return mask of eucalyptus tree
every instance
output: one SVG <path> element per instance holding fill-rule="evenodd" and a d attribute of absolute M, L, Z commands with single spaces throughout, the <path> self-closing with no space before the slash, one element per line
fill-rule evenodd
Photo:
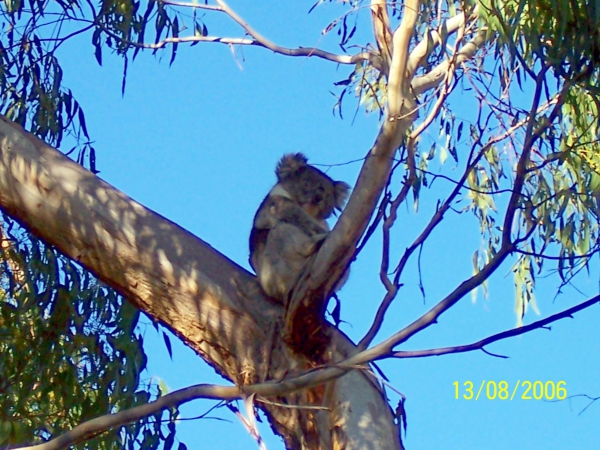
<path fill-rule="evenodd" d="M 506 261 L 512 262 L 518 325 L 529 307 L 535 307 L 536 274 L 556 273 L 563 284 L 572 283 L 598 251 L 598 206 L 600 185 L 598 139 L 599 12 L 594 2 L 580 1 L 347 1 L 345 14 L 332 20 L 323 33 L 338 33 L 340 52 L 310 47 L 283 47 L 254 29 L 225 1 L 194 3 L 171 1 L 42 2 L 4 2 L 0 81 L 2 99 L 0 187 L 0 207 L 25 228 L 15 233 L 11 218 L 4 221 L 2 322 L 2 350 L 13 359 L 0 367 L 9 381 L 20 371 L 31 381 L 1 383 L 0 391 L 9 395 L 0 412 L 0 443 L 46 442 L 36 448 L 136 446 L 153 447 L 162 439 L 166 448 L 172 448 L 176 407 L 197 398 L 243 399 L 251 419 L 254 405 L 262 409 L 288 448 L 402 448 L 400 429 L 406 426 L 403 401 L 390 408 L 379 378 L 369 368 L 373 360 L 437 355 L 485 349 L 490 343 L 536 329 L 599 302 L 596 296 L 555 315 L 463 345 L 408 352 L 401 344 L 428 327 L 460 301 L 486 286 L 491 275 Z M 344 212 L 298 282 L 285 306 L 271 303 L 261 291 L 254 276 L 178 226 L 157 215 L 95 176 L 95 160 L 81 105 L 61 82 L 62 69 L 55 52 L 66 39 L 88 32 L 98 64 L 108 49 L 123 57 L 123 90 L 129 66 L 141 51 L 169 52 L 172 64 L 181 45 L 226 45 L 234 50 L 254 45 L 287 57 L 318 58 L 346 67 L 344 78 L 337 82 L 336 111 L 341 115 L 352 101 L 381 119 L 371 148 L 349 150 L 349 158 L 363 157 L 361 171 Z M 478 223 L 484 244 L 474 244 L 473 275 L 461 281 L 422 316 L 372 345 L 412 265 L 418 265 L 418 254 L 435 230 L 444 228 L 449 213 Z M 139 310 L 165 325 L 235 386 L 196 385 L 150 401 L 149 389 L 134 395 L 145 361 L 135 329 Z M 378 275 L 385 290 L 367 333 L 355 344 L 324 319 L 325 309 L 337 282 L 375 233 L 381 233 L 383 244 Z M 423 214 L 430 218 L 399 257 L 391 250 L 399 235 L 400 206 L 411 201 L 415 208 L 424 196 L 435 199 Z M 41 346 L 57 357 L 41 363 L 42 371 L 23 364 L 24 343 Z M 449 98 L 457 91 L 476 107 L 471 118 L 459 119 Z M 369 14 L 373 35 L 371 42 L 356 42 L 358 18 Z M 76 163 L 56 151 L 66 132 L 75 140 Z M 237 35 L 223 35 L 211 23 L 218 14 L 239 28 Z M 98 361 L 90 356 L 98 342 L 110 346 Z M 166 432 L 161 428 L 162 411 L 171 411 Z M 433 180 L 447 180 L 445 187 L 430 189 Z M 87 440 L 108 430 L 110 435 L 93 443 Z M 439 128 L 439 138 L 433 139 L 426 131 Z M 59 383 L 55 373 L 70 374 Z M 53 403 L 60 393 L 65 402 Z M 90 415 L 108 414 L 89 421 Z"/>

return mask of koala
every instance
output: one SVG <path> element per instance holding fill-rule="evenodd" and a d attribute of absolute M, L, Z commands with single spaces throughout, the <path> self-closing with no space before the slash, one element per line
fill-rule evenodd
<path fill-rule="evenodd" d="M 333 180 L 323 172 L 307 163 L 307 158 L 301 153 L 283 155 L 275 170 L 278 181 L 260 205 L 255 215 L 250 237 L 250 264 L 256 273 L 260 284 L 266 294 L 280 301 L 284 301 L 301 273 L 307 261 L 318 249 L 330 231 L 326 220 L 337 210 L 341 211 L 349 192 L 349 185 L 343 182 Z"/>

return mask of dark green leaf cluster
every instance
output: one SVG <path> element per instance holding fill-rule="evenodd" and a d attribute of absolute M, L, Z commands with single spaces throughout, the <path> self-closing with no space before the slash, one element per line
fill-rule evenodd
<path fill-rule="evenodd" d="M 86 271 L 33 237 L 5 216 L 2 227 L 0 254 L 0 426 L 0 446 L 48 440 L 91 418 L 127 409 L 152 400 L 155 389 L 141 382 L 140 375 L 146 366 L 146 358 L 137 326 L 140 313 L 111 289 L 102 285 Z M 149 2 L 145 19 L 135 15 L 140 3 L 104 2 L 98 13 L 92 4 L 61 0 L 56 2 L 8 0 L 0 6 L 0 113 L 15 121 L 51 145 L 59 146 L 66 135 L 76 143 L 67 154 L 77 151 L 76 161 L 95 172 L 95 151 L 91 144 L 82 107 L 71 92 L 62 85 L 62 69 L 55 52 L 65 40 L 89 30 L 100 30 L 106 41 L 122 54 L 131 46 L 125 41 L 137 33 L 143 35 L 145 21 L 157 3 Z M 175 439 L 174 420 L 177 410 L 157 414 L 118 430 L 113 430 L 81 445 L 80 448 L 104 449 L 172 447 Z M 96 55 L 100 61 L 102 43 L 98 39 Z M 165 20 L 164 14 L 157 14 L 157 20 Z"/>
<path fill-rule="evenodd" d="M 135 331 L 138 325 L 139 311 L 72 262 L 13 224 L 2 240 L 0 252 L 0 385 L 0 446 L 45 440 L 62 433 L 91 418 L 143 404 L 151 399 L 150 387 L 144 387 L 139 376 L 146 366 L 146 357 L 142 345 L 142 338 Z M 168 437 L 163 432 L 162 414 L 161 413 L 120 430 L 112 430 L 78 447 L 94 449 L 154 448 Z M 174 440 L 174 429 L 172 421 L 168 435 Z M 12 224 L 8 218 L 3 225 Z"/>
<path fill-rule="evenodd" d="M 77 151 L 76 160 L 95 171 L 95 151 L 91 144 L 85 121 L 83 110 L 71 91 L 62 86 L 63 72 L 55 53 L 58 48 L 66 38 L 49 32 L 53 25 L 61 29 L 73 27 L 61 26 L 79 6 L 76 2 L 65 2 L 60 0 L 50 9 L 47 2 L 39 1 L 31 1 L 28 8 L 20 0 L 4 2 L 0 7 L 0 113 L 19 124 L 53 146 L 60 146 L 65 135 L 71 136 L 76 144 L 70 152 Z"/>
<path fill-rule="evenodd" d="M 498 32 L 501 40 L 507 42 L 523 55 L 528 55 L 526 59 L 532 67 L 536 60 L 553 67 L 556 75 L 567 81 L 574 81 L 589 86 L 592 79 L 597 80 L 600 69 L 600 4 L 595 0 L 518 0 L 504 1 L 482 0 L 482 15 L 494 31 Z"/>

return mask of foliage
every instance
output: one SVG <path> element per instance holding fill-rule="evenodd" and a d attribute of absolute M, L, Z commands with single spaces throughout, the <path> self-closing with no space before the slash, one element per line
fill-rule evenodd
<path fill-rule="evenodd" d="M 147 402 L 151 396 L 149 387 L 141 389 L 140 374 L 147 364 L 141 337 L 135 333 L 140 313 L 111 290 L 100 284 L 88 273 L 23 231 L 14 227 L 3 240 L 0 310 L 0 393 L 3 399 L 0 408 L 0 445 L 19 443 L 35 438 L 45 440 L 91 418 Z M 126 432 L 114 430 L 82 445 L 78 448 L 135 448 L 134 443 L 142 443 L 141 448 L 153 448 L 149 442 L 164 438 L 160 416 L 128 428 Z"/>
<path fill-rule="evenodd" d="M 600 160 L 599 141 L 600 11 L 593 0 L 485 0 L 475 1 L 421 2 L 411 53 L 423 44 L 423 55 L 411 69 L 415 80 L 426 78 L 436 67 L 444 70 L 443 80 L 434 89 L 420 91 L 411 85 L 420 118 L 406 134 L 372 229 L 382 220 L 385 245 L 382 261 L 382 278 L 389 295 L 388 306 L 400 286 L 402 272 L 412 252 L 420 247 L 446 211 L 474 217 L 483 238 L 473 253 L 473 295 L 480 286 L 486 293 L 488 276 L 510 255 L 514 279 L 517 321 L 519 325 L 529 305 L 535 309 L 535 281 L 542 274 L 557 270 L 563 286 L 572 280 L 600 250 Z M 11 357 L 0 362 L 0 380 L 15 380 L 0 385 L 0 391 L 11 399 L 0 409 L 0 442 L 18 442 L 29 436 L 45 439 L 95 415 L 130 407 L 151 398 L 147 388 L 136 394 L 145 363 L 140 339 L 134 332 L 139 313 L 72 263 L 20 231 L 10 236 L 11 248 L 5 248 L 0 336 L 0 349 Z M 103 0 L 98 6 L 77 0 L 57 2 L 5 0 L 2 12 L 0 47 L 0 111 L 57 147 L 66 133 L 76 141 L 77 160 L 95 170 L 95 160 L 82 109 L 71 92 L 62 86 L 62 71 L 55 51 L 67 39 L 89 31 L 97 62 L 101 64 L 107 48 L 123 58 L 123 90 L 129 64 L 143 48 L 156 52 L 169 45 L 172 64 L 182 43 L 215 42 L 268 46 L 245 28 L 245 38 L 227 41 L 209 35 L 205 17 L 199 11 L 218 10 L 205 2 L 193 6 L 189 15 L 167 1 Z M 353 96 L 365 111 L 385 118 L 390 75 L 385 37 L 372 44 L 356 44 L 357 16 L 370 6 L 368 1 L 343 1 L 349 10 L 326 26 L 324 33 L 337 33 L 344 56 L 356 48 L 369 56 L 352 62 L 346 76 L 336 83 L 338 91 L 335 110 L 342 117 L 346 97 Z M 393 272 L 393 284 L 388 278 L 390 230 L 407 193 L 412 191 L 415 209 L 425 196 L 438 196 L 429 227 L 407 250 Z M 142 438 L 142 447 L 154 447 L 163 436 L 159 416 L 104 437 L 89 448 L 108 448 L 121 439 L 129 445 Z M 472 94 L 472 113 L 460 116 L 447 101 L 458 87 Z M 403 17 L 402 2 L 387 3 L 390 31 L 384 22 L 382 35 L 395 29 Z M 476 55 L 461 60 L 463 49 L 485 35 Z M 448 21 L 464 15 L 466 23 L 457 31 L 447 29 Z M 444 180 L 450 187 L 430 193 L 436 180 Z M 318 0 L 310 10 L 325 2 Z"/>
<path fill-rule="evenodd" d="M 598 223 L 600 202 L 598 152 L 600 133 L 598 126 L 600 92 L 597 88 L 600 71 L 598 52 L 600 45 L 600 22 L 595 2 L 581 1 L 520 1 L 505 2 L 482 1 L 482 17 L 497 34 L 495 54 L 499 62 L 498 73 L 502 81 L 496 99 L 506 98 L 501 111 L 516 122 L 523 116 L 531 122 L 520 142 L 534 146 L 524 174 L 523 194 L 519 201 L 518 238 L 520 255 L 514 267 L 518 316 L 522 318 L 528 302 L 534 300 L 535 273 L 541 274 L 544 264 L 552 263 L 566 285 L 579 271 L 588 266 L 590 259 L 600 248 Z M 538 89 L 541 97 L 530 110 L 511 104 L 511 97 L 518 97 L 513 81 L 523 90 Z M 482 172 L 492 177 L 499 172 L 489 167 Z M 501 189 L 500 185 L 494 183 L 488 188 Z M 482 82 L 480 88 L 490 85 Z"/>
<path fill-rule="evenodd" d="M 566 0 L 555 2 L 520 0 L 501 2 L 483 0 L 479 5 L 479 28 L 467 26 L 462 35 L 449 36 L 443 22 L 463 11 L 473 13 L 476 2 L 448 2 L 445 9 L 424 1 L 416 28 L 420 39 L 428 41 L 426 58 L 416 70 L 416 76 L 457 57 L 458 49 L 484 29 L 489 39 L 486 48 L 449 76 L 448 93 L 460 86 L 473 92 L 478 107 L 471 116 L 465 116 L 463 104 L 459 120 L 451 102 L 436 109 L 443 92 L 439 90 L 420 97 L 421 116 L 439 124 L 439 137 L 422 136 L 418 121 L 411 132 L 415 170 L 408 163 L 411 154 L 405 148 L 401 158 L 407 164 L 398 166 L 396 178 L 411 179 L 416 207 L 432 181 L 441 177 L 460 184 L 461 177 L 451 177 L 455 167 L 447 168 L 447 155 L 463 172 L 467 189 L 463 196 L 456 196 L 465 206 L 456 212 L 472 212 L 479 223 L 483 239 L 481 247 L 475 250 L 473 259 L 474 275 L 493 262 L 507 236 L 515 244 L 513 268 L 518 325 L 530 305 L 535 309 L 535 279 L 549 263 L 549 271 L 558 271 L 563 285 L 569 283 L 600 249 L 599 220 L 600 203 L 599 118 L 600 92 L 597 88 L 599 79 L 600 17 L 595 2 Z M 386 97 L 385 73 L 375 70 L 367 61 L 360 61 L 347 79 L 337 83 L 342 89 L 335 108 L 341 114 L 344 95 L 353 91 L 367 112 L 377 112 L 383 117 Z M 507 197 L 521 183 L 522 192 L 510 207 Z M 441 45 L 433 45 L 433 33 L 441 37 Z M 514 221 L 509 220 L 507 209 L 515 208 Z M 523 164 L 523 173 L 516 173 L 519 159 Z M 399 196 L 387 206 L 398 208 Z M 526 105 L 528 91 L 538 93 L 529 98 L 530 104 Z M 480 284 L 487 293 L 486 280 Z M 441 164 L 434 164 L 436 154 Z M 356 13 L 361 5 L 353 5 Z M 468 127 L 471 133 L 461 132 Z"/>
<path fill-rule="evenodd" d="M 590 77 L 597 77 L 597 70 L 600 63 L 600 8 L 595 0 L 580 0 L 576 1 L 564 0 L 554 1 L 542 0 L 518 0 L 498 2 L 493 0 L 485 0 L 481 2 L 483 15 L 493 30 L 499 33 L 501 40 L 508 42 L 522 54 L 525 60 L 532 62 L 538 57 L 553 68 L 556 74 L 566 80 L 579 81 L 589 85 Z"/>
<path fill-rule="evenodd" d="M 43 27 L 53 23 L 56 13 L 50 12 L 46 15 L 54 18 L 49 22 L 44 22 L 44 10 L 49 6 L 44 2 L 32 2 L 32 10 L 27 10 L 24 1 L 5 2 L 0 12 L 0 113 L 29 130 L 51 145 L 60 146 L 65 133 L 73 138 L 76 144 L 67 154 L 77 151 L 77 160 L 81 165 L 85 164 L 95 173 L 95 151 L 90 142 L 83 110 L 71 92 L 62 86 L 62 69 L 55 55 L 56 49 L 62 44 L 62 39 L 49 39 L 43 34 Z M 58 2 L 67 10 L 71 10 L 75 5 Z"/>
<path fill-rule="evenodd" d="M 70 429 L 88 419 L 146 403 L 156 396 L 154 387 L 139 380 L 147 363 L 138 328 L 139 312 L 111 289 L 101 284 L 86 271 L 28 233 L 8 217 L 3 217 L 2 270 L 0 278 L 0 378 L 0 446 L 31 441 L 47 440 Z M 64 40 L 60 36 L 46 33 L 49 25 L 66 22 L 76 17 L 82 6 L 77 2 L 22 2 L 18 0 L 4 2 L 0 15 L 0 112 L 56 147 L 67 141 L 74 144 L 67 154 L 72 154 L 78 162 L 96 172 L 95 151 L 86 127 L 84 111 L 72 93 L 62 85 L 62 70 L 55 53 Z M 173 444 L 175 433 L 174 420 L 177 411 L 172 409 L 164 420 L 161 413 L 119 430 L 115 430 L 82 444 L 77 448 L 157 448 L 160 442 Z"/>

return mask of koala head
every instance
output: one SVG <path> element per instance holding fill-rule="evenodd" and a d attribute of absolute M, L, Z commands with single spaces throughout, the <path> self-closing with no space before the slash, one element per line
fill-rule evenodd
<path fill-rule="evenodd" d="M 347 198 L 350 187 L 346 183 L 334 180 L 317 168 L 307 164 L 307 158 L 301 153 L 283 155 L 276 168 L 276 174 L 280 185 L 285 189 L 292 199 L 298 203 L 303 209 L 313 217 L 322 220 L 329 218 L 335 209 L 341 210 Z"/>

